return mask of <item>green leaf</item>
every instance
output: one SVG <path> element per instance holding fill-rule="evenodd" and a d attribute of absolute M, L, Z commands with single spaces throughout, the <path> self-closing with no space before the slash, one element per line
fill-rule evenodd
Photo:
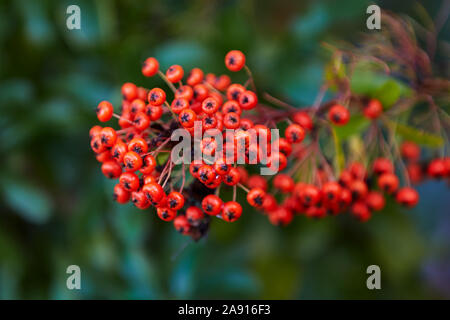
<path fill-rule="evenodd" d="M 11 179 L 5 179 L 0 182 L 3 195 L 5 201 L 8 205 L 25 219 L 31 222 L 39 224 L 45 223 L 49 219 L 51 211 L 51 202 L 48 196 L 41 190 L 35 186 L 34 186 L 22 181 L 15 181 Z"/>
<path fill-rule="evenodd" d="M 442 137 L 411 127 L 407 125 L 395 123 L 389 120 L 386 120 L 386 124 L 390 127 L 391 131 L 395 129 L 395 133 L 401 136 L 405 139 L 416 143 L 421 145 L 425 145 L 431 147 L 440 147 L 443 145 L 444 141 Z"/>
<path fill-rule="evenodd" d="M 375 98 L 379 100 L 385 109 L 389 108 L 399 99 L 402 92 L 401 86 L 398 82 L 391 79 L 389 79 L 378 89 L 376 90 L 374 95 L 373 98 Z"/>
<path fill-rule="evenodd" d="M 332 132 L 335 146 L 336 157 L 335 158 L 335 167 L 339 173 L 342 171 L 345 165 L 345 161 L 344 154 L 342 148 L 341 142 L 335 128 L 332 128 Z"/>
<path fill-rule="evenodd" d="M 357 135 L 368 127 L 370 123 L 370 121 L 362 115 L 355 115 L 350 118 L 350 119 L 348 123 L 344 126 L 334 126 L 336 133 L 337 137 L 342 141 L 347 140 L 350 136 L 355 135 Z"/>

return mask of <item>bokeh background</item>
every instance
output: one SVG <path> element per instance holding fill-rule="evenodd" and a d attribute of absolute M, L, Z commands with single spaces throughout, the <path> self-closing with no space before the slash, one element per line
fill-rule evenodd
<path fill-rule="evenodd" d="M 419 187 L 422 202 L 413 210 L 405 210 L 392 203 L 368 223 L 361 224 L 347 217 L 315 221 L 298 218 L 287 228 L 272 227 L 266 218 L 246 207 L 240 221 L 233 224 L 214 221 L 209 235 L 197 244 L 174 232 L 172 224 L 161 222 L 151 210 L 141 211 L 130 205 L 121 206 L 111 201 L 112 182 L 104 178 L 89 146 L 88 130 L 96 121 L 94 109 L 100 100 L 109 99 L 117 104 L 120 100 L 120 85 L 128 80 L 147 87 L 163 84 L 157 79 L 146 79 L 140 73 L 141 62 L 148 56 L 158 57 L 163 69 L 176 62 L 188 69 L 197 66 L 216 73 L 224 73 L 223 55 L 230 49 L 241 49 L 246 53 L 260 90 L 269 92 L 295 105 L 304 105 L 312 102 L 320 86 L 327 57 L 320 45 L 321 41 L 356 41 L 365 28 L 367 1 L 355 0 L 327 1 L 246 0 L 226 1 L 195 0 L 191 1 L 47 1 L 3 0 L 0 4 L 0 299 L 80 299 L 105 298 L 119 299 L 232 298 L 306 299 L 311 298 L 350 299 L 450 298 L 450 190 L 443 181 L 426 182 Z M 407 2 L 398 0 L 376 2 L 383 8 L 421 20 L 436 16 L 442 1 Z M 380 265 L 382 273 L 382 290 L 369 291 L 366 287 L 366 267 L 372 264 Z M 72 264 L 80 265 L 82 273 L 82 291 L 66 289 L 66 267 Z M 75 3 L 81 7 L 82 30 L 69 31 L 66 27 L 66 7 Z M 450 40 L 448 21 L 439 36 L 441 40 Z"/>

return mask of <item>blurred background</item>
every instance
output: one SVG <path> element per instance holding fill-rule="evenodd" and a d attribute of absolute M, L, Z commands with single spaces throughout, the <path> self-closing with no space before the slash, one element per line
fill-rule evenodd
<path fill-rule="evenodd" d="M 368 223 L 362 224 L 347 217 L 314 221 L 299 217 L 287 228 L 272 227 L 266 218 L 246 207 L 239 222 L 229 224 L 214 220 L 209 236 L 195 243 L 176 233 L 172 224 L 162 222 L 151 210 L 141 211 L 131 206 L 113 203 L 111 196 L 114 183 L 105 179 L 89 145 L 88 131 L 97 121 L 94 110 L 99 101 L 107 98 L 117 105 L 120 101 L 120 85 L 128 81 L 147 87 L 163 84 L 156 78 L 144 78 L 140 72 L 141 63 L 148 56 L 157 56 L 163 69 L 176 62 L 186 68 L 201 67 L 211 72 L 225 73 L 224 56 L 229 49 L 240 49 L 246 53 L 259 90 L 269 92 L 295 105 L 311 104 L 323 80 L 323 69 L 328 57 L 320 46 L 321 41 L 356 41 L 366 27 L 368 1 L 354 0 L 328 1 L 247 0 L 225 1 L 196 0 L 190 1 L 44 1 L 0 1 L 0 299 L 173 299 L 177 298 L 356 299 L 450 298 L 450 190 L 443 181 L 428 181 L 419 187 L 421 201 L 414 210 L 405 210 L 392 203 Z M 443 1 L 406 2 L 398 0 L 374 2 L 398 14 L 407 14 L 419 21 L 435 17 Z M 73 264 L 80 266 L 82 291 L 66 289 L 66 267 Z M 68 30 L 66 26 L 66 7 L 76 3 L 81 9 L 81 30 Z M 372 264 L 380 265 L 382 290 L 368 290 L 366 268 Z M 449 42 L 448 20 L 438 37 Z"/>

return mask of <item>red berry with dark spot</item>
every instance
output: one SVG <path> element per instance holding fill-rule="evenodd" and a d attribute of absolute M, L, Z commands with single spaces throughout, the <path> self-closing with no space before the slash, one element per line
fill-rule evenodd
<path fill-rule="evenodd" d="M 235 72 L 239 71 L 245 66 L 245 62 L 246 60 L 245 56 L 241 51 L 237 50 L 231 50 L 233 51 L 229 51 L 225 57 L 225 64 L 227 68 L 231 71 Z"/>
<path fill-rule="evenodd" d="M 240 218 L 240 217 L 242 213 L 242 209 L 241 205 L 237 202 L 233 201 L 228 201 L 230 202 L 226 202 L 223 206 L 222 213 L 222 217 L 225 221 L 229 222 L 233 222 Z"/>
<path fill-rule="evenodd" d="M 330 121 L 331 121 L 336 125 L 340 126 L 344 125 L 348 122 L 350 118 L 350 114 L 348 110 L 348 109 L 341 105 L 336 105 L 332 106 L 328 113 Z"/>

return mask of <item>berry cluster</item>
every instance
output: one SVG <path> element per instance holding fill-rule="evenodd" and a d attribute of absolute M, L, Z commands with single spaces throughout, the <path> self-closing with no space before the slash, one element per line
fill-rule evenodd
<path fill-rule="evenodd" d="M 95 110 L 99 121 L 106 122 L 116 117 L 120 128 L 93 126 L 90 131 L 91 146 L 105 176 L 119 181 L 114 188 L 114 200 L 122 204 L 130 201 L 140 209 L 155 207 L 158 217 L 165 221 L 172 221 L 176 230 L 197 239 L 206 234 L 212 216 L 233 223 L 243 214 L 242 205 L 236 201 L 236 190 L 244 191 L 249 205 L 265 212 L 273 225 L 288 225 L 296 214 L 319 218 L 348 211 L 362 221 L 369 220 L 371 212 L 383 209 L 386 197 L 392 196 L 400 204 L 410 207 L 417 205 L 420 195 L 406 183 L 406 187 L 400 187 L 400 180 L 395 171 L 394 163 L 386 157 L 376 158 L 368 168 L 358 161 L 352 161 L 343 171 L 334 170 L 318 147 L 318 129 L 347 125 L 351 115 L 344 102 L 333 101 L 322 106 L 299 111 L 267 95 L 269 101 L 281 105 L 282 109 L 267 106 L 258 100 L 252 75 L 245 63 L 247 57 L 240 51 L 234 50 L 225 55 L 226 68 L 234 73 L 244 69 L 249 77 L 245 84 L 233 83 L 228 75 L 205 74 L 200 68 L 193 68 L 185 78 L 184 69 L 178 65 L 170 66 L 164 74 L 160 69 L 159 62 L 153 57 L 146 59 L 142 67 L 142 74 L 147 77 L 158 75 L 164 80 L 172 92 L 157 88 L 149 90 L 128 82 L 123 85 L 121 111 L 117 114 L 109 101 L 101 101 Z M 214 160 L 194 159 L 187 166 L 175 164 L 171 154 L 176 143 L 170 139 L 175 130 L 183 130 L 195 138 L 196 123 L 201 123 L 201 133 L 215 130 L 226 142 L 220 146 L 216 139 L 209 136 L 199 140 L 201 155 L 214 156 Z M 413 182 L 421 181 L 423 170 L 419 164 L 420 148 L 411 142 L 403 142 L 400 153 L 408 163 L 407 174 Z M 432 160 L 428 167 L 428 175 L 447 179 L 450 175 L 450 158 Z M 383 114 L 383 105 L 376 99 L 365 100 L 362 112 L 368 119 L 375 121 Z M 251 154 L 256 154 L 257 161 L 276 172 L 276 176 L 249 175 L 244 165 L 253 164 Z M 305 183 L 297 178 L 306 160 L 315 167 Z M 221 186 L 233 188 L 233 199 L 226 200 L 220 197 Z M 286 123 L 283 137 L 273 137 L 271 129 L 275 129 L 282 123 Z M 251 139 L 250 129 L 254 130 L 259 142 L 264 141 L 263 147 Z M 279 147 L 274 152 L 271 146 L 275 144 Z M 304 145 L 305 137 L 310 142 Z M 270 189 L 268 179 L 272 179 Z"/>

